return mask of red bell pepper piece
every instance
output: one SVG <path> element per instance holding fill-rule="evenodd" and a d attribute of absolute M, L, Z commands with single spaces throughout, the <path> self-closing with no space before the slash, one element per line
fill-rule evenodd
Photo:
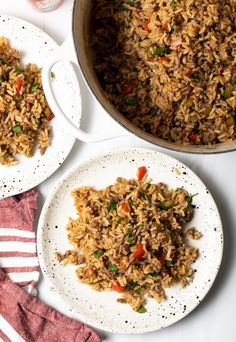
<path fill-rule="evenodd" d="M 124 291 L 124 287 L 122 287 L 118 281 L 113 279 L 111 280 L 112 288 L 113 290 L 120 293 Z"/>
<path fill-rule="evenodd" d="M 129 203 L 126 202 L 122 204 L 122 210 L 127 213 L 130 213 L 131 211 L 131 209 Z"/>
<path fill-rule="evenodd" d="M 23 80 L 20 78 L 16 78 L 16 90 L 17 94 L 19 94 L 21 90 L 23 84 Z"/>
<path fill-rule="evenodd" d="M 136 250 L 134 251 L 133 256 L 134 259 L 139 259 L 143 257 L 145 253 L 144 247 L 142 243 L 138 245 Z"/>
<path fill-rule="evenodd" d="M 140 167 L 139 167 L 137 171 L 137 176 L 139 181 L 141 181 L 143 179 L 147 172 L 147 168 L 144 166 Z"/>
<path fill-rule="evenodd" d="M 151 32 L 151 29 L 149 28 L 150 20 L 149 18 L 145 23 L 143 27 L 144 29 L 145 30 L 149 32 Z"/>

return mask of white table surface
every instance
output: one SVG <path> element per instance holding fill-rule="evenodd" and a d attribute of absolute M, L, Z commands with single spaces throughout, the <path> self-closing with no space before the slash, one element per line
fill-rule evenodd
<path fill-rule="evenodd" d="M 169 151 L 150 144 L 134 136 L 130 135 L 121 139 L 95 144 L 88 144 L 76 142 L 70 154 L 58 171 L 42 184 L 37 187 L 41 194 L 39 206 L 40 211 L 49 191 L 63 173 L 72 166 L 86 159 L 91 156 L 116 147 L 126 147 L 130 146 L 141 147 L 148 147 L 168 154 L 182 161 L 200 176 L 210 190 L 218 206 L 223 221 L 225 245 L 222 265 L 218 277 L 206 298 L 194 311 L 185 318 L 172 326 L 156 332 L 138 335 L 119 335 L 99 331 L 100 336 L 106 341 L 119 342 L 141 342 L 145 341 L 150 342 L 186 342 L 206 342 L 236 342 L 236 255 L 235 250 L 236 240 L 236 179 L 235 175 L 236 163 L 236 152 L 214 155 L 192 155 Z M 27 0 L 0 0 L 0 12 L 18 17 L 38 26 L 47 33 L 60 45 L 70 33 L 73 0 L 66 0 L 62 7 L 51 13 L 40 13 L 33 10 Z M 84 125 L 90 129 L 102 127 L 104 122 L 108 117 L 100 106 L 88 91 L 86 86 L 82 81 L 81 85 L 83 98 L 83 113 L 85 117 Z M 44 301 L 67 315 L 71 315 L 56 294 L 52 292 L 47 282 L 41 277 L 39 288 L 39 297 Z M 111 122 L 109 130 L 115 129 L 115 125 Z"/>

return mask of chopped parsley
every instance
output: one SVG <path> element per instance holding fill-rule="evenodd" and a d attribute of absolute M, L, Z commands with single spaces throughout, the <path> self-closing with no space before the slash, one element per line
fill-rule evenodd
<path fill-rule="evenodd" d="M 168 210 L 172 208 L 173 207 L 173 203 L 170 201 L 164 201 L 166 202 L 161 202 L 159 206 L 160 208 L 160 209 L 164 210 Z"/>
<path fill-rule="evenodd" d="M 109 272 L 116 272 L 118 269 L 116 264 L 109 264 L 108 269 Z"/>
<path fill-rule="evenodd" d="M 12 155 L 8 153 L 6 153 L 2 155 L 1 154 L 1 158 L 6 159 L 12 157 Z"/>
<path fill-rule="evenodd" d="M 126 241 L 129 245 L 130 244 L 134 243 L 136 241 L 136 237 L 132 235 L 131 229 L 130 228 L 127 230 Z"/>
<path fill-rule="evenodd" d="M 157 277 L 158 276 L 158 272 L 155 271 L 148 274 L 153 277 Z"/>
<path fill-rule="evenodd" d="M 147 309 L 143 306 L 142 306 L 136 311 L 141 314 L 143 313 L 146 313 L 147 311 Z"/>
<path fill-rule="evenodd" d="M 7 58 L 5 56 L 1 56 L 0 58 L 1 64 L 7 64 Z"/>
<path fill-rule="evenodd" d="M 111 201 L 108 205 L 107 209 L 108 209 L 109 212 L 114 209 L 116 209 L 117 205 L 118 204 L 114 201 Z"/>
<path fill-rule="evenodd" d="M 121 217 L 120 216 L 117 222 L 117 224 L 124 223 L 125 222 L 125 218 Z"/>
<path fill-rule="evenodd" d="M 93 255 L 95 258 L 99 258 L 102 254 L 102 251 L 100 250 L 96 250 L 93 254 Z"/>
<path fill-rule="evenodd" d="M 134 225 L 138 223 L 135 221 L 130 221 L 130 224 L 133 225 Z"/>
<path fill-rule="evenodd" d="M 148 200 L 149 200 L 149 198 L 147 194 L 148 193 L 143 193 L 143 199 Z"/>
<path fill-rule="evenodd" d="M 169 267 L 173 267 L 174 266 L 171 260 L 166 260 L 166 266 Z"/>
<path fill-rule="evenodd" d="M 171 53 L 171 50 L 167 47 L 163 47 L 151 46 L 149 50 L 152 55 L 155 56 L 163 57 L 164 56 Z"/>
<path fill-rule="evenodd" d="M 191 195 L 190 194 L 187 198 L 188 205 L 189 203 L 191 206 L 193 198 L 194 197 L 196 196 L 200 193 L 196 193 Z"/>
<path fill-rule="evenodd" d="M 22 129 L 20 125 L 17 125 L 13 127 L 12 130 L 13 132 L 18 134 L 21 133 L 22 133 Z"/>
<path fill-rule="evenodd" d="M 30 93 L 33 93 L 37 91 L 39 86 L 38 85 L 36 82 L 34 82 L 30 89 Z"/>
<path fill-rule="evenodd" d="M 139 292 L 142 290 L 143 290 L 143 286 L 137 283 L 138 282 L 130 281 L 126 286 L 127 289 L 129 290 L 133 290 Z"/>
<path fill-rule="evenodd" d="M 119 5 L 118 10 L 120 12 L 124 12 L 128 10 L 127 8 L 124 4 L 120 4 L 122 5 Z"/>
<path fill-rule="evenodd" d="M 23 73 L 23 69 L 19 67 L 16 67 L 15 70 L 16 74 L 19 75 Z"/>
<path fill-rule="evenodd" d="M 125 97 L 125 100 L 127 104 L 133 106 L 137 104 L 137 98 L 133 96 L 129 96 Z"/>

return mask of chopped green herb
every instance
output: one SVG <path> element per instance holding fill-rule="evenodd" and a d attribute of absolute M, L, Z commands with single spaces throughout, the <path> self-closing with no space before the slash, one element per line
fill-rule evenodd
<path fill-rule="evenodd" d="M 132 199 L 129 199 L 128 202 L 131 207 L 135 206 L 134 205 L 134 203 Z"/>
<path fill-rule="evenodd" d="M 127 233 L 128 238 L 129 237 L 132 236 L 132 233 L 130 228 L 128 228 Z"/>
<path fill-rule="evenodd" d="M 0 58 L 1 64 L 7 64 L 7 58 L 5 56 L 1 56 Z"/>
<path fill-rule="evenodd" d="M 204 76 L 202 72 L 200 71 L 198 72 L 194 72 L 191 77 L 193 79 L 197 81 L 199 81 L 204 79 Z"/>
<path fill-rule="evenodd" d="M 4 82 L 3 81 L 3 78 L 1 76 L 0 78 L 0 83 Z"/>
<path fill-rule="evenodd" d="M 123 4 L 121 4 L 118 8 L 119 13 L 120 12 L 124 12 L 128 10 L 126 6 Z"/>
<path fill-rule="evenodd" d="M 173 6 L 178 4 L 179 2 L 179 0 L 171 0 L 171 1 L 170 5 Z"/>
<path fill-rule="evenodd" d="M 134 243 L 136 241 L 136 237 L 132 235 L 131 229 L 130 228 L 127 230 L 126 241 L 129 245 L 130 244 Z"/>
<path fill-rule="evenodd" d="M 111 272 L 116 272 L 118 269 L 116 265 L 115 264 L 111 264 L 108 266 L 108 270 Z"/>
<path fill-rule="evenodd" d="M 140 42 L 139 45 L 140 48 L 144 48 L 145 50 L 146 46 L 142 44 L 144 43 L 143 42 Z"/>
<path fill-rule="evenodd" d="M 12 155 L 8 153 L 6 153 L 2 155 L 1 154 L 1 158 L 6 159 L 12 157 Z"/>
<path fill-rule="evenodd" d="M 167 47 L 161 47 L 153 46 L 149 48 L 150 53 L 154 56 L 158 56 L 162 57 L 166 55 L 166 54 L 170 54 L 171 52 L 171 50 Z"/>
<path fill-rule="evenodd" d="M 147 194 L 148 193 L 143 193 L 143 198 L 146 200 L 150 199 L 149 198 Z"/>
<path fill-rule="evenodd" d="M 125 218 L 121 217 L 120 216 L 117 222 L 117 224 L 124 223 L 125 222 Z"/>
<path fill-rule="evenodd" d="M 148 274 L 153 277 L 157 277 L 158 276 L 158 272 L 155 271 Z"/>
<path fill-rule="evenodd" d="M 146 313 L 147 311 L 145 307 L 144 306 L 140 307 L 137 311 L 137 312 L 143 314 L 141 313 Z"/>
<path fill-rule="evenodd" d="M 138 284 L 134 287 L 134 291 L 139 292 L 140 292 L 144 289 L 143 286 L 142 286 Z"/>
<path fill-rule="evenodd" d="M 141 222 L 141 227 L 144 227 L 144 222 Z"/>
<path fill-rule="evenodd" d="M 38 89 L 38 85 L 35 81 L 34 83 L 31 87 L 30 89 L 30 93 L 33 93 L 37 91 Z"/>
<path fill-rule="evenodd" d="M 20 125 L 17 125 L 13 127 L 12 130 L 13 132 L 19 134 L 17 133 L 22 133 L 22 130 Z"/>
<path fill-rule="evenodd" d="M 113 201 L 111 201 L 108 205 L 108 210 L 109 212 L 114 209 L 116 209 L 117 205 L 117 203 Z"/>
<path fill-rule="evenodd" d="M 198 195 L 198 193 L 194 193 L 196 194 L 189 195 L 187 198 L 188 205 L 189 203 L 191 206 L 193 198 L 194 197 Z"/>
<path fill-rule="evenodd" d="M 171 260 L 166 260 L 166 266 L 169 267 L 173 267 L 174 266 Z"/>
<path fill-rule="evenodd" d="M 232 85 L 227 86 L 224 90 L 223 95 L 224 100 L 226 100 L 231 97 L 233 90 L 234 90 Z"/>
<path fill-rule="evenodd" d="M 18 75 L 22 73 L 23 73 L 23 69 L 18 67 L 16 67 L 15 70 L 16 74 Z"/>
<path fill-rule="evenodd" d="M 136 240 L 135 236 L 130 236 L 129 238 L 128 236 L 126 240 L 128 244 L 133 244 Z"/>
<path fill-rule="evenodd" d="M 55 79 L 55 74 L 56 73 L 52 72 L 51 72 L 50 76 L 51 74 L 51 79 Z"/>
<path fill-rule="evenodd" d="M 173 29 L 174 34 L 175 33 L 177 32 L 177 28 L 175 26 Z"/>
<path fill-rule="evenodd" d="M 137 104 L 137 98 L 133 96 L 129 96 L 125 97 L 125 99 L 126 103 L 133 106 Z"/>
<path fill-rule="evenodd" d="M 147 190 L 149 190 L 151 186 L 151 183 L 148 183 L 146 187 Z"/>
<path fill-rule="evenodd" d="M 161 202 L 159 206 L 161 208 L 159 209 L 167 210 L 171 209 L 173 207 L 173 203 L 170 201 L 164 201 L 166 202 Z"/>
<path fill-rule="evenodd" d="M 142 290 L 143 290 L 143 286 L 137 283 L 138 282 L 130 281 L 126 286 L 127 289 L 129 290 L 133 290 L 139 292 Z"/>
<path fill-rule="evenodd" d="M 102 254 L 102 251 L 100 250 L 96 250 L 93 254 L 93 255 L 95 258 L 99 258 Z"/>
<path fill-rule="evenodd" d="M 134 225 L 138 223 L 135 221 L 130 221 L 130 224 L 133 225 Z"/>

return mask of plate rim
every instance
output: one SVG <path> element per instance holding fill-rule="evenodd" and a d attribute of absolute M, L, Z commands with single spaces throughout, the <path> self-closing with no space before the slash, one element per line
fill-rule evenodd
<path fill-rule="evenodd" d="M 224 247 L 224 233 L 222 219 L 214 198 L 209 190 L 209 195 L 210 195 L 216 211 L 220 229 L 218 233 L 221 238 L 221 247 L 218 253 L 218 261 L 214 271 L 211 276 L 211 282 L 209 282 L 207 289 L 190 310 L 186 310 L 179 318 L 173 317 L 170 323 L 165 324 L 158 328 L 153 327 L 145 329 L 141 331 L 123 331 L 122 328 L 118 329 L 112 329 L 104 328 L 100 322 L 95 322 L 76 311 L 76 309 L 67 302 L 65 297 L 57 288 L 50 277 L 45 270 L 45 264 L 42 251 L 43 241 L 43 222 L 45 221 L 48 209 L 52 203 L 54 197 L 65 180 L 66 180 L 78 169 L 85 166 L 90 163 L 102 158 L 105 156 L 112 156 L 123 151 L 127 152 L 130 151 L 135 151 L 139 153 L 151 152 L 152 153 L 159 154 L 172 161 L 182 165 L 193 173 L 196 178 L 205 186 L 205 184 L 197 174 L 188 166 L 174 157 L 167 154 L 151 148 L 135 147 L 126 147 L 117 148 L 107 151 L 101 152 L 75 164 L 62 175 L 54 185 L 47 197 L 40 214 L 37 226 L 37 236 L 36 240 L 39 262 L 42 274 L 46 281 L 65 305 L 67 309 L 68 309 L 86 324 L 106 332 L 129 335 L 146 333 L 158 331 L 177 323 L 187 316 L 197 308 L 206 297 L 214 284 L 220 269 L 222 262 Z"/>

